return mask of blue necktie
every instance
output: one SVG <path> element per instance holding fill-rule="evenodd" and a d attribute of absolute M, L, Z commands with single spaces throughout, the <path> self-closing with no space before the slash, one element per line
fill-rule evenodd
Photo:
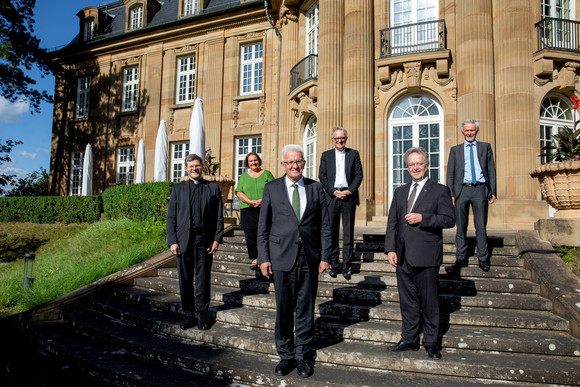
<path fill-rule="evenodd" d="M 473 143 L 467 145 L 470 147 L 470 157 L 471 171 L 472 183 L 475 184 L 477 183 L 477 179 L 476 175 L 474 157 L 474 153 L 473 149 L 475 144 Z"/>

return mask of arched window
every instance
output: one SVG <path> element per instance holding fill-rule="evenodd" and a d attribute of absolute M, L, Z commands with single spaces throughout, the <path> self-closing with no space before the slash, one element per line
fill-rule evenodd
<path fill-rule="evenodd" d="M 574 121 L 573 112 L 567 98 L 562 98 L 556 95 L 552 95 L 545 98 L 542 103 L 540 111 L 540 148 L 551 143 L 552 139 L 552 135 L 557 133 L 559 129 L 565 126 L 572 127 Z M 548 160 L 543 156 L 541 162 L 544 163 Z"/>
<path fill-rule="evenodd" d="M 316 150 L 317 146 L 317 118 L 313 115 L 307 122 L 304 132 L 303 139 L 303 146 L 305 153 L 306 165 L 304 171 L 304 176 L 312 179 L 316 179 L 317 173 L 317 154 Z"/>
<path fill-rule="evenodd" d="M 388 147 L 388 197 L 390 202 L 395 189 L 411 181 L 411 177 L 403 160 L 404 152 L 412 147 L 420 146 L 426 149 L 429 155 L 429 177 L 434 181 L 442 183 L 444 175 L 443 170 L 443 110 L 437 101 L 426 95 L 414 95 L 401 98 L 392 108 L 389 116 L 388 133 L 389 138 Z"/>

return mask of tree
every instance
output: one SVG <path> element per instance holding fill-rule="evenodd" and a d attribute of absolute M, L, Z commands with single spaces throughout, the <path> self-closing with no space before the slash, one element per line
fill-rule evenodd
<path fill-rule="evenodd" d="M 3 143 L 0 138 L 0 165 L 6 162 L 11 162 L 10 153 L 13 147 L 23 143 L 19 141 L 8 140 Z M 3 172 L 0 176 L 0 196 L 6 192 L 4 188 L 13 182 L 15 175 L 3 174 Z"/>
<path fill-rule="evenodd" d="M 48 182 L 49 176 L 46 170 L 41 166 L 40 169 L 29 174 L 25 177 L 12 182 L 11 185 L 15 187 L 5 195 L 6 197 L 35 196 L 48 196 Z"/>
<path fill-rule="evenodd" d="M 45 49 L 40 48 L 40 40 L 34 36 L 34 27 L 33 11 L 36 0 L 0 0 L 0 95 L 11 102 L 23 99 L 27 100 L 31 109 L 31 113 L 40 111 L 40 104 L 43 100 L 51 103 L 52 99 L 46 91 L 39 91 L 34 88 L 36 81 L 26 74 L 34 68 L 38 69 L 42 77 L 50 74 L 54 67 L 50 60 L 49 55 Z"/>

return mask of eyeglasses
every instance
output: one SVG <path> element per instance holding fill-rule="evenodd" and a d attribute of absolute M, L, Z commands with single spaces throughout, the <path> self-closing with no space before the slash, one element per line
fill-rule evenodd
<path fill-rule="evenodd" d="M 420 167 L 427 164 L 426 162 L 422 162 L 420 163 L 416 163 L 408 164 L 408 167 L 411 168 Z"/>
<path fill-rule="evenodd" d="M 304 165 L 306 161 L 304 160 L 298 160 L 294 161 L 282 161 L 283 164 L 287 166 L 290 166 L 295 165 L 300 166 Z"/>
<path fill-rule="evenodd" d="M 334 137 L 333 140 L 336 141 L 344 141 L 348 138 L 346 137 Z"/>

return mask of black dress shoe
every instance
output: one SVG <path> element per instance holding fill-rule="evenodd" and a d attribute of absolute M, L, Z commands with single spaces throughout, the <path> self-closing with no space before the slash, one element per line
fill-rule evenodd
<path fill-rule="evenodd" d="M 211 326 L 210 322 L 206 319 L 200 318 L 197 324 L 199 330 L 208 330 L 212 327 Z"/>
<path fill-rule="evenodd" d="M 310 377 L 313 373 L 313 368 L 304 360 L 298 360 L 297 363 L 297 373 L 300 377 L 305 378 L 306 378 Z"/>
<path fill-rule="evenodd" d="M 396 345 L 389 347 L 388 348 L 389 351 L 394 352 L 398 352 L 411 350 L 416 351 L 420 348 L 418 343 L 406 343 L 401 340 Z"/>
<path fill-rule="evenodd" d="M 479 263 L 479 267 L 485 272 L 488 272 L 490 270 L 490 266 L 486 259 L 486 261 L 481 261 L 480 259 Z"/>
<path fill-rule="evenodd" d="M 197 322 L 195 316 L 193 315 L 187 315 L 186 317 L 180 325 L 180 327 L 182 330 L 186 330 L 190 328 L 195 326 Z"/>
<path fill-rule="evenodd" d="M 337 273 L 335 269 L 331 268 L 329 272 L 329 275 L 333 278 L 337 278 Z"/>
<path fill-rule="evenodd" d="M 441 359 L 442 356 L 441 353 L 438 348 L 437 345 L 433 344 L 429 344 L 431 345 L 426 345 L 425 348 L 429 357 L 433 359 L 437 360 Z"/>
<path fill-rule="evenodd" d="M 278 364 L 275 369 L 275 374 L 280 376 L 284 376 L 288 374 L 296 367 L 296 363 L 294 359 L 287 360 L 283 359 L 278 363 Z"/>
<path fill-rule="evenodd" d="M 347 280 L 351 280 L 351 274 L 350 270 L 348 271 L 343 271 L 343 277 Z"/>

